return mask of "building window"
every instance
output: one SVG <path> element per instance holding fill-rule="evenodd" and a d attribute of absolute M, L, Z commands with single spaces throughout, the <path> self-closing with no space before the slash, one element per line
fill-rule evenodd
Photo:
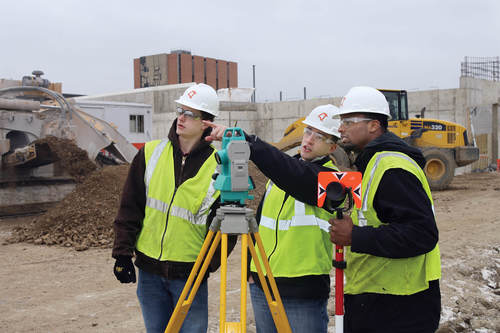
<path fill-rule="evenodd" d="M 130 126 L 130 132 L 135 133 L 144 133 L 144 115 L 130 115 L 129 119 L 131 120 L 129 122 Z"/>

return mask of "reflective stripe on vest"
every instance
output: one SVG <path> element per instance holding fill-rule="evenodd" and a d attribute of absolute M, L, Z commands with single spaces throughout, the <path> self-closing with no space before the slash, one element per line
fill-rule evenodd
<path fill-rule="evenodd" d="M 285 192 L 269 181 L 264 199 L 259 228 L 259 233 L 262 239 L 272 272 L 275 277 L 297 277 L 309 275 L 329 274 L 332 267 L 333 246 L 329 239 L 328 226 L 328 220 L 335 215 L 330 214 L 324 209 L 305 204 L 289 196 L 285 199 Z M 323 165 L 338 170 L 330 161 Z M 251 265 L 251 271 L 257 272 L 253 259 Z"/>
<path fill-rule="evenodd" d="M 350 247 L 346 247 L 346 255 L 347 267 L 345 271 L 346 279 L 345 294 L 373 293 L 403 295 L 410 295 L 428 288 L 428 281 L 441 278 L 439 247 L 437 246 L 431 251 L 417 257 L 393 259 L 352 252 Z M 432 195 L 425 174 L 415 161 L 405 154 L 396 152 L 379 152 L 374 155 L 369 162 L 363 176 L 362 185 L 362 206 L 360 210 L 355 209 L 351 215 L 354 224 L 361 227 L 366 226 L 377 228 L 387 224 L 380 221 L 373 206 L 373 202 L 379 184 L 385 172 L 390 169 L 399 168 L 411 173 L 420 181 L 433 207 Z"/>
<path fill-rule="evenodd" d="M 278 230 L 287 230 L 291 227 L 302 226 L 318 226 L 322 230 L 326 232 L 330 232 L 328 231 L 330 225 L 327 220 L 324 220 L 317 216 L 313 215 L 306 215 L 305 210 L 306 205 L 304 203 L 294 199 L 295 203 L 295 212 L 294 217 L 290 220 L 279 220 Z M 276 220 L 270 217 L 262 216 L 260 221 L 260 225 L 264 226 L 275 231 L 276 227 Z"/>
<path fill-rule="evenodd" d="M 206 234 L 206 223 L 210 208 L 220 194 L 212 187 L 213 181 L 212 176 L 217 165 L 215 159 L 212 155 L 208 157 L 195 176 L 184 181 L 179 187 L 175 189 L 175 180 L 172 144 L 168 140 L 156 141 L 146 143 L 145 148 L 146 169 L 144 179 L 146 187 L 146 205 L 143 226 L 139 235 L 136 246 L 139 251 L 155 259 L 176 261 L 191 262 L 195 260 L 200 250 Z"/>

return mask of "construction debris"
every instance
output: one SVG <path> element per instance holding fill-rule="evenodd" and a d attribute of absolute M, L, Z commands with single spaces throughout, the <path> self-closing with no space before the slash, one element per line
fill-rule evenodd
<path fill-rule="evenodd" d="M 92 172 L 97 168 L 96 164 L 91 161 L 90 160 L 86 151 L 78 147 L 74 141 L 68 139 L 60 138 L 53 136 L 48 136 L 33 142 L 36 144 L 48 144 L 50 150 L 56 157 L 59 161 L 59 167 L 75 179 L 76 182 L 81 183 Z"/>
<path fill-rule="evenodd" d="M 79 251 L 88 249 L 90 247 L 108 247 L 112 246 L 113 234 L 112 224 L 118 208 L 122 187 L 128 171 L 128 165 L 121 165 L 117 166 L 108 166 L 91 174 L 81 183 L 76 186 L 75 190 L 44 214 L 35 218 L 26 226 L 15 228 L 13 234 L 7 241 L 8 243 L 25 242 L 43 245 L 57 245 L 74 248 Z"/>

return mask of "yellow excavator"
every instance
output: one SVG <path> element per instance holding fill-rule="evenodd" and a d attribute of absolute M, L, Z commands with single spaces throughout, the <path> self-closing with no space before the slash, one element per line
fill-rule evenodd
<path fill-rule="evenodd" d="M 448 187 L 454 176 L 455 168 L 473 163 L 479 159 L 479 149 L 470 144 L 466 128 L 456 123 L 436 119 L 424 118 L 425 107 L 416 118 L 409 118 L 408 111 L 407 92 L 403 90 L 391 90 L 379 89 L 385 96 L 388 102 L 391 114 L 391 119 L 388 125 L 388 129 L 411 145 L 420 148 L 426 160 L 424 170 L 432 190 L 442 190 Z M 305 119 L 301 118 L 294 122 L 285 130 L 283 138 L 274 145 L 279 149 L 287 151 L 300 145 L 305 125 L 301 122 Z M 337 149 L 331 157 L 339 167 L 350 168 L 352 159 L 343 149 Z"/>

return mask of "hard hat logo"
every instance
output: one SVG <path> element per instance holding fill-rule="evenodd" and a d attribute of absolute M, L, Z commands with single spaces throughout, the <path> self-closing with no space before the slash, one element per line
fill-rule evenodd
<path fill-rule="evenodd" d="M 328 115 L 324 112 L 320 114 L 319 113 L 318 118 L 321 120 L 319 121 L 323 121 L 327 116 Z"/>
<path fill-rule="evenodd" d="M 196 91 L 192 90 L 188 93 L 188 96 L 190 99 L 193 98 L 194 95 L 196 95 Z"/>

